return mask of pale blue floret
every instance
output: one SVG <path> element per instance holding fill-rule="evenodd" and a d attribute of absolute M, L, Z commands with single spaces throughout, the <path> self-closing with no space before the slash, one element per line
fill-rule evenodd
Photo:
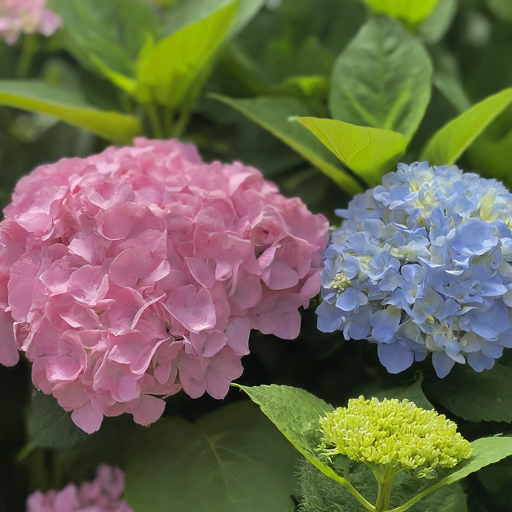
<path fill-rule="evenodd" d="M 346 339 L 366 339 L 378 344 L 378 355 L 383 365 L 393 374 L 402 371 L 432 352 L 432 361 L 439 377 L 447 376 L 455 363 L 467 363 L 477 371 L 491 368 L 505 347 L 512 347 L 512 230 L 512 196 L 499 181 L 483 179 L 474 174 L 465 174 L 455 167 L 431 167 L 425 162 L 410 165 L 400 164 L 397 171 L 384 176 L 381 185 L 355 197 L 347 209 L 335 211 L 343 220 L 342 226 L 332 231 L 331 242 L 324 255 L 325 267 L 322 273 L 322 302 L 317 309 L 319 329 L 325 332 L 342 331 Z"/>

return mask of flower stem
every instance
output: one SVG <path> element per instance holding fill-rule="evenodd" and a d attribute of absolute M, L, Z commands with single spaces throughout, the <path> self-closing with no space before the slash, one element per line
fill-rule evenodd
<path fill-rule="evenodd" d="M 386 465 L 383 470 L 378 471 L 374 469 L 374 474 L 378 484 L 378 495 L 375 507 L 376 512 L 385 512 L 389 511 L 391 492 L 393 484 L 398 472 L 394 471 L 390 465 Z"/>

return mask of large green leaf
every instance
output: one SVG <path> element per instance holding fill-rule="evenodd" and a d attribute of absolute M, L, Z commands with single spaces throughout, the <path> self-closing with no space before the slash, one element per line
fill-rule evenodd
<path fill-rule="evenodd" d="M 134 60 L 140 49 L 149 38 L 157 37 L 158 29 L 158 19 L 154 10 L 147 2 L 140 0 L 50 0 L 50 7 L 63 18 L 63 26 L 59 33 L 64 45 L 83 65 L 104 75 L 122 88 L 129 90 L 128 82 L 133 89 Z"/>
<path fill-rule="evenodd" d="M 169 34 L 185 26 L 196 22 L 211 15 L 215 11 L 229 4 L 233 0 L 188 0 L 177 3 L 167 14 L 167 18 L 165 24 L 165 33 Z M 240 0 L 238 13 L 235 21 L 229 32 L 228 39 L 235 37 L 256 15 L 265 4 L 265 0 Z"/>
<path fill-rule="evenodd" d="M 480 469 L 512 455 L 512 438 L 508 437 L 491 437 L 478 439 L 471 444 L 473 451 L 471 458 L 460 463 L 451 470 L 439 481 L 425 490 L 421 492 L 408 502 L 402 506 L 396 508 L 389 512 L 402 512 L 406 510 L 413 504 L 417 502 L 427 495 L 443 486 L 452 484 L 479 470 Z"/>
<path fill-rule="evenodd" d="M 255 99 L 239 100 L 216 95 L 211 96 L 231 106 L 273 134 L 300 154 L 346 191 L 351 194 L 362 192 L 362 187 L 355 178 L 338 166 L 336 158 L 318 141 L 316 137 L 309 133 L 296 123 L 288 121 L 290 117 L 311 115 L 312 113 L 306 105 L 296 99 L 280 97 L 260 97 Z"/>
<path fill-rule="evenodd" d="M 422 153 L 421 160 L 427 160 L 432 165 L 452 165 L 496 117 L 507 108 L 512 101 L 512 88 L 509 88 L 487 98 L 448 123 L 433 136 Z"/>
<path fill-rule="evenodd" d="M 431 87 L 432 65 L 424 47 L 396 22 L 384 17 L 377 17 L 369 20 L 339 57 L 333 69 L 330 98 L 330 107 L 333 118 L 352 124 L 392 130 L 400 133 L 410 140 L 424 115 L 430 99 Z"/>
<path fill-rule="evenodd" d="M 47 86 L 41 82 L 23 81 L 0 81 L 0 105 L 13 107 L 54 116 L 60 120 L 90 131 L 114 142 L 131 143 L 133 137 L 143 132 L 140 121 L 134 116 L 108 111 L 102 111 L 91 107 L 78 97 Z"/>
<path fill-rule="evenodd" d="M 294 488 L 294 474 L 297 454 L 276 429 L 252 403 L 247 401 L 229 405 L 207 415 L 193 425 L 179 418 L 164 418 L 148 430 L 142 445 L 129 464 L 126 473 L 126 498 L 131 507 L 138 512 L 286 512 L 292 508 L 291 496 Z"/>
<path fill-rule="evenodd" d="M 416 24 L 422 21 L 430 15 L 439 2 L 441 0 L 364 0 L 375 12 L 385 14 L 390 17 L 403 20 L 410 24 Z"/>
<path fill-rule="evenodd" d="M 456 365 L 447 377 L 443 379 L 432 378 L 423 380 L 423 385 L 427 394 L 434 401 L 442 405 L 456 415 L 467 420 L 476 422 L 481 421 L 512 422 L 512 370 L 497 363 L 492 369 L 477 373 L 466 365 Z"/>
<path fill-rule="evenodd" d="M 358 126 L 334 120 L 309 117 L 299 117 L 297 120 L 308 129 L 346 165 L 369 185 L 380 185 L 382 175 L 389 170 L 402 156 L 407 146 L 407 141 L 403 135 L 387 130 Z"/>
<path fill-rule="evenodd" d="M 27 431 L 28 437 L 26 446 L 22 453 L 25 454 L 36 448 L 66 449 L 87 440 L 88 435 L 76 426 L 71 419 L 71 413 L 64 410 L 53 397 L 34 390 L 28 411 L 27 418 Z"/>
<path fill-rule="evenodd" d="M 348 479 L 339 475 L 321 459 L 317 450 L 321 442 L 319 428 L 319 418 L 334 410 L 332 406 L 304 390 L 292 387 L 275 385 L 251 387 L 234 384 L 246 392 L 253 401 L 259 405 L 264 413 L 305 458 L 324 474 L 345 487 L 359 503 L 369 510 L 374 510 L 373 506 L 358 493 Z"/>
<path fill-rule="evenodd" d="M 208 65 L 223 43 L 234 20 L 238 9 L 238 1 L 234 1 L 205 18 L 184 27 L 155 44 L 150 41 L 142 50 L 137 63 L 137 91 L 140 102 L 146 103 L 153 100 L 160 104 L 175 108 L 180 105 L 190 92 L 195 81 Z"/>

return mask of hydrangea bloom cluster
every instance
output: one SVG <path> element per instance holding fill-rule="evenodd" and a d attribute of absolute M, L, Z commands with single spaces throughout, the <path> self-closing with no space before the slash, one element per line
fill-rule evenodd
<path fill-rule="evenodd" d="M 384 176 L 382 185 L 355 197 L 347 209 L 336 211 L 344 220 L 342 226 L 332 232 L 332 241 L 325 253 L 325 268 L 322 272 L 322 296 L 324 300 L 317 310 L 319 329 L 325 332 L 342 330 L 346 339 L 367 339 L 378 344 L 378 354 L 381 362 L 391 374 L 406 370 L 415 360 L 423 360 L 430 351 L 438 377 L 445 377 L 456 363 L 467 363 L 477 371 L 491 368 L 505 347 L 512 347 L 512 232 L 510 228 L 512 209 L 512 196 L 499 181 L 483 179 L 474 174 L 466 174 L 455 167 L 429 167 L 426 162 L 409 165 L 399 164 L 398 171 Z"/>
<path fill-rule="evenodd" d="M 123 499 L 124 489 L 124 474 L 120 469 L 101 464 L 97 470 L 97 477 L 93 482 L 83 482 L 79 488 L 75 485 L 71 484 L 60 491 L 51 491 L 44 493 L 37 491 L 30 495 L 27 501 L 27 512 L 132 512 L 132 510 Z"/>
<path fill-rule="evenodd" d="M 21 33 L 25 33 L 29 34 L 38 32 L 46 36 L 50 36 L 61 26 L 62 22 L 61 18 L 50 10 L 46 8 L 46 0 L 0 0 L 0 36 L 9 44 L 15 43 L 18 39 Z"/>
<path fill-rule="evenodd" d="M 436 467 L 451 468 L 463 460 L 471 457 L 472 451 L 470 443 L 457 432 L 457 425 L 435 411 L 422 409 L 407 400 L 385 399 L 380 401 L 376 398 L 367 401 L 363 396 L 349 401 L 348 407 L 336 409 L 319 420 L 326 445 L 331 448 L 328 453 L 345 455 L 352 460 L 372 465 L 388 466 L 387 476 L 405 470 L 420 478 L 431 477 L 435 472 Z"/>
<path fill-rule="evenodd" d="M 248 342 L 250 328 L 293 340 L 300 331 L 300 308 L 319 292 L 322 254 L 328 239 L 328 222 L 323 216 L 311 214 L 299 199 L 287 199 L 255 169 L 238 164 L 203 163 L 194 147 L 175 141 L 137 140 L 134 147 L 113 148 L 85 159 L 68 159 L 40 167 L 19 182 L 0 226 L 0 326 L 0 363 L 14 365 L 21 349 L 33 363 L 32 378 L 36 388 L 53 395 L 81 429 L 91 433 L 99 428 L 103 417 L 129 412 L 137 423 L 146 425 L 161 417 L 165 402 L 156 396 L 168 396 L 182 389 L 194 399 L 206 392 L 218 399 L 225 397 L 231 381 L 242 375 L 241 357 L 249 353 Z"/>

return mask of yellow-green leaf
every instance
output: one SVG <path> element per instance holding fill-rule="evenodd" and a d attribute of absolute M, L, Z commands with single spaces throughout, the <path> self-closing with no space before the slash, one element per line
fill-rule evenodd
<path fill-rule="evenodd" d="M 421 156 L 421 160 L 427 160 L 432 165 L 452 165 L 487 127 L 512 101 L 512 88 L 508 88 L 483 100 L 447 124 L 436 133 L 428 143 Z"/>
<path fill-rule="evenodd" d="M 111 141 L 130 144 L 134 136 L 142 134 L 142 128 L 139 119 L 133 116 L 110 111 L 102 111 L 90 106 L 78 97 L 50 87 L 40 82 L 24 81 L 0 81 L 0 105 L 13 107 L 29 111 L 41 113 L 53 116 L 72 125 L 86 129 Z"/>
<path fill-rule="evenodd" d="M 160 104 L 175 108 L 183 102 L 196 79 L 221 47 L 237 14 L 238 0 L 193 24 L 188 25 L 155 44 L 150 40 L 141 51 L 137 63 L 138 98 L 142 102 L 155 101 Z"/>
<path fill-rule="evenodd" d="M 384 173 L 390 170 L 403 154 L 407 146 L 407 140 L 403 135 L 387 130 L 359 126 L 335 120 L 309 117 L 300 117 L 296 119 L 308 129 L 347 166 L 371 186 L 379 184 Z"/>
<path fill-rule="evenodd" d="M 439 2 L 441 0 L 364 0 L 375 12 L 385 14 L 390 17 L 403 20 L 410 24 L 416 24 L 427 18 L 432 12 Z"/>
<path fill-rule="evenodd" d="M 337 166 L 337 161 L 316 138 L 295 123 L 289 121 L 289 117 L 310 115 L 311 111 L 305 104 L 295 98 L 273 97 L 261 97 L 253 99 L 238 100 L 217 95 L 211 96 L 231 106 L 259 125 L 273 134 L 309 161 L 337 184 L 341 188 L 351 194 L 355 194 L 363 191 L 362 187 L 350 173 Z"/>

